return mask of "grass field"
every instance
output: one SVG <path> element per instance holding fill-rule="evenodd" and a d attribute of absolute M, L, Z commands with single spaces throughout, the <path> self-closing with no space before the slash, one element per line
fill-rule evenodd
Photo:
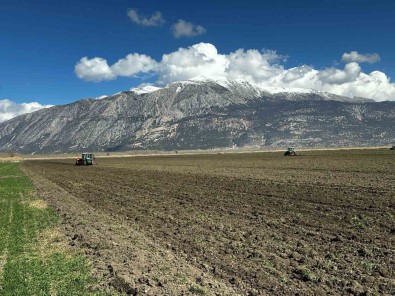
<path fill-rule="evenodd" d="M 52 209 L 48 208 L 45 201 L 38 199 L 35 193 L 30 180 L 20 171 L 18 163 L 0 163 L 0 295 L 22 295 L 87 295 L 93 293 L 91 287 L 95 283 L 88 264 L 84 258 L 70 250 L 64 240 L 64 236 L 58 228 L 58 217 Z"/>
<path fill-rule="evenodd" d="M 103 287 L 110 285 L 122 293 L 156 295 L 292 295 L 296 293 L 313 295 L 364 294 L 395 294 L 395 154 L 391 150 L 378 149 L 374 150 L 307 151 L 298 157 L 285 157 L 280 153 L 262 153 L 136 157 L 99 159 L 97 165 L 86 167 L 75 167 L 72 160 L 27 161 L 23 163 L 24 171 L 33 179 L 38 194 L 58 211 L 69 242 L 77 249 L 84 248 Z"/>

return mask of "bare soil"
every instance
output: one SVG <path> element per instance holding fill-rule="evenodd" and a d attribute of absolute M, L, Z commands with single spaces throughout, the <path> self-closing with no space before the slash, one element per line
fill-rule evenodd
<path fill-rule="evenodd" d="M 395 294 L 395 154 L 392 150 L 307 151 L 296 157 L 285 157 L 280 153 L 261 153 L 110 158 L 99 159 L 97 165 L 77 168 L 72 160 L 23 161 L 24 171 L 32 178 L 40 196 L 60 213 L 71 246 L 84 249 L 104 287 L 108 285 L 123 293 L 137 295 L 282 295 Z"/>

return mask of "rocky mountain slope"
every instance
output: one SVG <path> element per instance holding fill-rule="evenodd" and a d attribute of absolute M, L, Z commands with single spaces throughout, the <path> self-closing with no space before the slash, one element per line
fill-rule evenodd
<path fill-rule="evenodd" d="M 224 147 L 283 147 L 288 145 L 316 147 L 321 146 L 365 146 L 386 145 L 395 142 L 395 102 L 376 102 L 367 99 L 343 97 L 328 93 L 302 89 L 290 89 L 262 87 L 242 81 L 199 79 L 174 83 L 165 88 L 159 89 L 152 87 L 123 92 L 100 99 L 84 99 L 70 104 L 56 106 L 20 116 L 0 124 L 0 151 L 9 151 L 29 153 L 42 152 L 69 152 L 86 150 L 95 151 L 106 151 L 140 149 L 206 149 Z"/>

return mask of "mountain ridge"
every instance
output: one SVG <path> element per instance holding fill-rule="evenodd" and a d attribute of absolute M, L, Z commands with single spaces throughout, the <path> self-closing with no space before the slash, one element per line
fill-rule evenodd
<path fill-rule="evenodd" d="M 237 147 L 282 147 L 288 145 L 316 147 L 325 146 L 371 146 L 387 144 L 395 141 L 395 133 L 392 126 L 395 121 L 395 102 L 375 102 L 368 99 L 350 98 L 313 90 L 285 91 L 280 88 L 267 88 L 254 85 L 250 83 L 227 80 L 218 81 L 203 79 L 172 83 L 166 87 L 146 92 L 131 90 L 98 99 L 87 98 L 69 104 L 55 106 L 19 116 L 0 124 L 0 150 L 29 153 L 42 152 L 72 152 L 84 150 L 101 151 L 148 149 L 174 150 L 179 149 L 203 149 Z"/>

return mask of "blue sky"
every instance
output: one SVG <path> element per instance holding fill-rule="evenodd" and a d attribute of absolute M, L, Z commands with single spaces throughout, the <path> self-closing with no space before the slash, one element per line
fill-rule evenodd
<path fill-rule="evenodd" d="M 83 98 L 111 94 L 146 83 L 164 85 L 178 79 L 187 79 L 201 70 L 202 74 L 223 74 L 230 78 L 239 78 L 266 85 L 275 84 L 287 87 L 288 76 L 303 72 L 304 77 L 290 83 L 289 87 L 309 87 L 351 95 L 361 95 L 378 99 L 395 99 L 395 87 L 391 78 L 395 79 L 395 1 L 299 0 L 259 1 L 208 0 L 194 1 L 137 1 L 115 0 L 110 1 L 72 0 L 1 0 L 0 8 L 0 100 L 8 99 L 12 103 L 64 104 Z M 207 58 L 219 63 L 216 69 L 207 69 L 206 59 L 189 61 L 187 67 L 202 62 L 200 68 L 186 72 L 182 69 L 182 76 L 171 72 L 174 67 L 184 67 L 178 61 L 196 55 L 205 55 L 209 50 Z M 139 62 L 145 57 L 145 68 L 125 69 L 134 66 L 123 62 L 121 69 L 110 68 L 119 60 L 125 58 L 129 54 L 138 54 L 131 62 Z M 373 80 L 382 79 L 378 85 L 384 85 L 385 91 L 356 89 L 353 85 L 366 80 L 371 89 Z M 101 67 L 109 67 L 107 76 L 88 67 L 92 61 Z M 253 74 L 240 64 L 251 62 L 251 68 L 258 67 Z M 169 54 L 176 62 L 163 61 L 163 54 Z M 175 26 L 178 22 L 180 31 L 176 35 Z M 75 67 L 78 63 L 82 64 L 78 73 Z M 315 84 L 309 84 L 308 79 L 316 79 Z M 225 67 L 223 62 L 234 70 L 218 68 Z M 151 19 L 158 11 L 161 17 Z M 131 8 L 134 12 L 134 19 L 129 15 Z M 373 76 L 368 76 L 372 71 L 376 71 Z M 344 54 L 349 54 L 348 58 L 342 58 Z M 186 50 L 181 55 L 180 48 Z M 81 63 L 83 56 L 87 60 Z"/>

